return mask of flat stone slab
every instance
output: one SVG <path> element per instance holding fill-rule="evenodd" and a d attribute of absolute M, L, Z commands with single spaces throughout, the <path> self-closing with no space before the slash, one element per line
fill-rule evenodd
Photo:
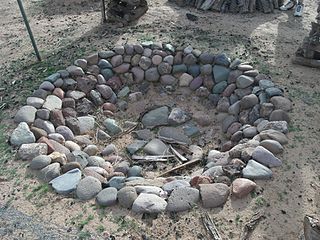
<path fill-rule="evenodd" d="M 157 126 L 168 125 L 169 109 L 167 106 L 165 106 L 149 111 L 143 116 L 141 121 L 143 125 L 147 128 L 153 128 Z"/>
<path fill-rule="evenodd" d="M 253 179 L 269 179 L 271 178 L 273 174 L 271 170 L 265 166 L 253 160 L 249 160 L 249 161 L 246 167 L 242 170 L 243 176 L 244 178 Z"/>
<path fill-rule="evenodd" d="M 180 143 L 187 144 L 187 145 L 191 144 L 191 140 L 185 134 L 183 130 L 184 129 L 181 129 L 173 127 L 162 127 L 159 131 L 158 133 L 159 137 L 163 138 L 167 140 L 175 142 L 175 141 Z"/>
<path fill-rule="evenodd" d="M 49 182 L 58 194 L 68 194 L 74 191 L 76 188 L 81 179 L 81 171 L 77 168 L 72 170 L 71 170 L 64 174 L 54 179 Z"/>

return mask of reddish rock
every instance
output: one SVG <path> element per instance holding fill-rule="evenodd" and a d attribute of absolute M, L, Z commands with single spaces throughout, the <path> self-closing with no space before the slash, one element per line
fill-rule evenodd
<path fill-rule="evenodd" d="M 65 92 L 60 88 L 55 88 L 52 94 L 60 98 L 61 99 L 63 99 L 65 94 Z"/>
<path fill-rule="evenodd" d="M 125 64 L 121 64 L 120 66 L 113 68 L 113 70 L 115 73 L 122 74 L 128 72 L 130 68 L 130 64 L 128 63 L 123 63 Z"/>
<path fill-rule="evenodd" d="M 248 179 L 244 178 L 238 178 L 234 180 L 232 184 L 232 196 L 234 196 L 238 198 L 242 198 L 249 194 L 252 191 L 257 187 L 256 183 Z"/>
<path fill-rule="evenodd" d="M 230 97 L 232 93 L 233 93 L 236 88 L 236 84 L 232 83 L 233 84 L 228 85 L 227 89 L 226 87 L 222 94 L 222 96 L 226 97 Z"/>
<path fill-rule="evenodd" d="M 77 116 L 77 113 L 75 109 L 73 108 L 64 108 L 62 109 L 62 113 L 65 119 L 66 118 L 72 117 L 72 118 Z"/>
<path fill-rule="evenodd" d="M 91 169 L 86 168 L 82 171 L 84 175 L 85 176 L 87 176 L 85 177 L 89 176 L 93 177 L 97 179 L 102 183 L 105 183 L 106 182 L 106 178 L 103 177 L 103 176 Z"/>
<path fill-rule="evenodd" d="M 54 150 L 54 145 L 51 143 L 50 142 L 48 138 L 44 136 L 42 137 L 39 139 L 38 139 L 37 143 L 43 143 L 47 144 L 48 148 L 48 154 L 52 154 L 50 153 L 54 152 L 55 148 Z"/>
<path fill-rule="evenodd" d="M 117 109 L 116 105 L 115 105 L 111 103 L 107 102 L 103 104 L 102 107 L 103 110 L 108 110 L 112 112 L 116 112 L 117 110 Z"/>
<path fill-rule="evenodd" d="M 107 85 L 111 87 L 112 90 L 117 91 L 121 89 L 122 85 L 121 79 L 119 77 L 115 76 L 113 77 L 112 77 L 107 81 Z"/>
<path fill-rule="evenodd" d="M 221 150 L 223 152 L 229 151 L 233 146 L 234 148 L 234 143 L 232 141 L 228 141 L 226 142 L 222 145 Z"/>
<path fill-rule="evenodd" d="M 88 94 L 91 90 L 95 89 L 96 83 L 97 85 L 97 80 L 95 76 L 91 75 L 86 75 L 88 76 L 79 77 L 76 79 L 77 83 L 77 90 L 84 92 L 86 94 Z"/>
<path fill-rule="evenodd" d="M 52 124 L 56 127 L 60 126 L 64 126 L 65 124 L 65 119 L 61 110 L 55 109 L 50 112 L 50 120 Z"/>
<path fill-rule="evenodd" d="M 192 187 L 199 188 L 199 184 L 208 184 L 212 183 L 212 179 L 210 177 L 206 176 L 196 176 L 192 178 L 190 182 L 190 184 Z"/>

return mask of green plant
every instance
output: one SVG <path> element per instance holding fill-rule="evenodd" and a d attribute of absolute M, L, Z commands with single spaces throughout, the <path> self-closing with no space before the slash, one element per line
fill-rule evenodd
<path fill-rule="evenodd" d="M 42 184 L 40 184 L 32 189 L 32 191 L 28 194 L 26 198 L 29 200 L 36 197 L 39 198 L 43 196 L 49 192 L 50 190 L 50 186 L 46 183 Z"/>
<path fill-rule="evenodd" d="M 260 208 L 266 206 L 267 202 L 263 196 L 258 196 L 255 200 L 255 204 L 256 208 Z"/>
<path fill-rule="evenodd" d="M 136 232 L 139 228 L 139 226 L 138 224 L 135 220 L 127 219 L 126 216 L 117 216 L 113 218 L 112 221 L 118 225 L 118 227 L 117 231 L 128 230 L 136 230 Z"/>
<path fill-rule="evenodd" d="M 102 225 L 100 225 L 96 228 L 97 232 L 101 233 L 105 231 L 105 227 Z"/>
<path fill-rule="evenodd" d="M 94 216 L 90 214 L 87 218 L 81 221 L 80 222 L 78 225 L 79 230 L 82 230 L 84 227 L 86 225 L 92 220 L 94 219 Z"/>
<path fill-rule="evenodd" d="M 91 237 L 91 233 L 88 231 L 82 231 L 80 232 L 79 232 L 78 236 L 79 240 L 83 240 L 88 239 Z"/>

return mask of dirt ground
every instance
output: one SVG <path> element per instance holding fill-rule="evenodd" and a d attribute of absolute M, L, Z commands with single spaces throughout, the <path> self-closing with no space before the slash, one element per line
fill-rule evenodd
<path fill-rule="evenodd" d="M 1 162 L 5 164 L 0 166 L 0 207 L 15 209 L 31 217 L 45 226 L 56 225 L 64 234 L 54 238 L 41 238 L 37 235 L 28 234 L 35 229 L 9 223 L 26 221 L 33 222 L 28 218 L 15 218 L 15 214 L 7 214 L 0 210 L 0 222 L 2 226 L 9 226 L 10 231 L 0 231 L 0 239 L 107 239 L 108 234 L 120 239 L 210 239 L 201 222 L 201 216 L 207 212 L 211 216 L 224 239 L 239 239 L 245 223 L 258 211 L 264 211 L 265 218 L 258 224 L 250 238 L 254 240 L 270 239 L 285 240 L 298 239 L 301 233 L 304 214 L 320 216 L 320 86 L 320 70 L 291 64 L 292 56 L 310 29 L 310 22 L 315 20 L 317 3 L 313 1 L 305 1 L 305 12 L 302 18 L 293 18 L 293 11 L 284 12 L 276 11 L 272 14 L 254 14 L 238 15 L 204 12 L 187 8 L 180 8 L 163 0 L 148 1 L 150 10 L 134 24 L 121 28 L 107 24 L 101 26 L 100 1 L 65 4 L 66 0 L 53 1 L 47 0 L 24 0 L 26 11 L 43 59 L 42 63 L 37 63 L 16 2 L 12 0 L 4 0 L 0 6 L 0 104 L 1 118 L 0 133 L 1 137 L 0 148 Z M 283 87 L 287 96 L 294 102 L 294 109 L 291 115 L 289 142 L 280 158 L 284 161 L 283 166 L 274 170 L 274 178 L 269 181 L 256 181 L 261 188 L 259 193 L 242 200 L 229 200 L 223 208 L 208 210 L 198 207 L 180 214 L 162 214 L 155 218 L 138 215 L 118 207 L 102 209 L 96 207 L 94 201 L 84 202 L 56 195 L 45 185 L 41 184 L 25 170 L 27 163 L 14 160 L 14 153 L 6 144 L 7 137 L 14 125 L 12 119 L 18 106 L 22 106 L 26 98 L 40 84 L 44 77 L 71 64 L 76 58 L 86 56 L 97 50 L 107 49 L 117 44 L 149 40 L 172 43 L 177 46 L 193 46 L 204 51 L 208 50 L 214 53 L 226 52 L 230 57 L 237 57 L 250 62 L 262 72 L 271 75 L 275 83 Z M 192 22 L 185 17 L 188 11 L 200 17 L 198 21 Z M 77 231 L 77 238 L 72 234 Z"/>

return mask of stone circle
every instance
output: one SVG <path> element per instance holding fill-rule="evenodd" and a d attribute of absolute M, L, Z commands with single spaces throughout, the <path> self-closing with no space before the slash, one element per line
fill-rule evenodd
<path fill-rule="evenodd" d="M 190 46 L 183 48 L 176 48 L 170 44 L 144 42 L 117 46 L 113 49 L 100 51 L 85 58 L 75 60 L 74 64 L 47 77 L 27 100 L 27 105 L 20 108 L 13 120 L 19 125 L 12 133 L 10 139 L 11 146 L 18 148 L 18 158 L 30 162 L 30 169 L 40 173 L 42 180 L 48 182 L 58 194 L 72 195 L 83 201 L 93 199 L 101 206 L 111 206 L 117 203 L 138 213 L 178 212 L 187 210 L 198 204 L 206 208 L 222 207 L 229 197 L 243 198 L 256 188 L 255 180 L 273 178 L 272 168 L 282 166 L 282 161 L 276 155 L 284 151 L 283 147 L 287 142 L 289 114 L 293 104 L 284 96 L 283 90 L 273 82 L 270 76 L 261 73 L 251 65 L 238 59 L 231 59 L 224 53 L 215 54 L 207 52 L 202 52 Z M 180 107 L 174 103 L 149 107 L 139 104 L 146 96 L 150 88 L 156 89 L 154 93 L 166 99 L 184 98 L 205 106 L 208 112 L 192 112 L 188 109 Z M 207 144 L 206 134 L 212 130 L 211 111 L 216 113 L 215 117 L 225 140 L 217 147 Z M 139 118 L 133 119 L 129 117 L 132 112 L 139 112 Z M 194 165 L 199 168 L 195 170 L 189 170 Z"/>

